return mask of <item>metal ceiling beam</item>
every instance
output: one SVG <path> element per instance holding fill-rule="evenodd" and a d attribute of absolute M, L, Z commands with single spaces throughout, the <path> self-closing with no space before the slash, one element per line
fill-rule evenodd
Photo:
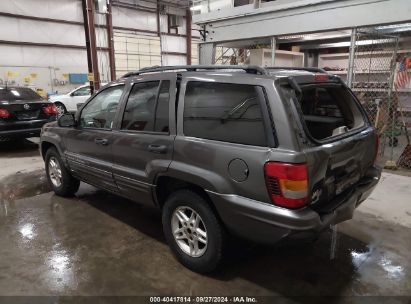
<path fill-rule="evenodd" d="M 224 10 L 198 17 L 193 16 L 194 22 L 201 25 L 205 25 L 208 32 L 205 42 L 219 43 L 229 41 L 242 40 L 256 38 L 277 36 L 300 33 L 309 33 L 368 26 L 409 22 L 411 21 L 411 0 L 341 0 L 339 1 L 323 1 L 319 3 L 315 1 L 311 1 L 312 4 L 299 7 L 297 6 L 286 9 L 278 10 L 256 9 L 249 7 L 249 11 L 226 19 L 217 17 L 222 14 Z M 271 8 L 275 8 L 274 4 Z"/>

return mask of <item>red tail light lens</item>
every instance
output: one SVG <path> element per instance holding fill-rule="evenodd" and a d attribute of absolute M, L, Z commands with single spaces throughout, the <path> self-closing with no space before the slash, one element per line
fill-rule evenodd
<path fill-rule="evenodd" d="M 308 172 L 306 164 L 295 164 L 275 162 L 267 162 L 264 167 L 267 187 L 272 203 L 285 208 L 294 209 L 300 208 L 304 206 L 308 203 Z"/>
<path fill-rule="evenodd" d="M 1 109 L 0 107 L 0 118 L 6 118 L 10 117 L 10 114 L 8 110 L 6 109 Z"/>
<path fill-rule="evenodd" d="M 54 104 L 50 104 L 45 107 L 43 107 L 43 112 L 48 115 L 57 115 L 57 109 Z"/>

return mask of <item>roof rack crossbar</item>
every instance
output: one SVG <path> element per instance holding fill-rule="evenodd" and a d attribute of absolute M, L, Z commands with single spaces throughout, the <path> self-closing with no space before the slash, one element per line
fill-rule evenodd
<path fill-rule="evenodd" d="M 147 73 L 151 73 L 167 71 L 180 70 L 192 71 L 205 70 L 243 70 L 247 73 L 254 74 L 268 75 L 267 71 L 263 68 L 258 66 L 250 65 L 183 65 L 179 66 L 156 66 L 144 68 L 134 72 L 129 72 L 122 77 L 127 77 L 136 76 Z"/>
<path fill-rule="evenodd" d="M 275 70 L 279 69 L 292 70 L 298 70 L 311 72 L 320 73 L 327 73 L 327 71 L 323 69 L 319 68 L 311 67 L 265 67 L 266 70 Z"/>

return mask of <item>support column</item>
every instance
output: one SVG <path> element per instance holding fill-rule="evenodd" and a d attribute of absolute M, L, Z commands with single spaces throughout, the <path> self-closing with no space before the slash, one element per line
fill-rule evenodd
<path fill-rule="evenodd" d="M 186 53 L 187 61 L 186 59 L 187 65 L 191 65 L 192 63 L 192 24 L 191 11 L 192 10 L 188 9 L 186 11 Z"/>
<path fill-rule="evenodd" d="M 157 0 L 156 3 L 156 12 L 157 30 L 157 34 L 159 38 L 160 44 L 160 64 L 162 67 L 163 63 L 163 53 L 162 55 L 163 49 L 163 44 L 161 32 L 161 17 L 160 12 L 161 8 L 160 4 L 160 0 Z"/>
<path fill-rule="evenodd" d="M 275 55 L 276 47 L 276 39 L 277 38 L 273 37 L 271 39 L 271 66 L 274 67 L 275 65 L 275 57 L 276 53 Z"/>
<path fill-rule="evenodd" d="M 87 5 L 86 0 L 82 0 L 82 6 L 84 25 L 85 38 L 87 55 L 88 73 L 91 74 L 93 73 L 91 55 L 90 40 L 88 23 L 87 10 Z M 94 91 L 94 81 L 90 81 L 90 85 L 91 93 L 92 95 Z"/>
<path fill-rule="evenodd" d="M 260 0 L 253 0 L 253 5 L 255 9 L 259 8 L 260 4 Z"/>
<path fill-rule="evenodd" d="M 98 63 L 96 43 L 95 23 L 94 18 L 94 9 L 93 0 L 83 0 L 83 15 L 85 19 L 84 22 L 88 58 L 88 62 L 89 72 L 94 74 L 94 80 L 90 82 L 91 89 L 91 93 L 100 88 L 100 80 L 98 68 Z"/>
<path fill-rule="evenodd" d="M 357 36 L 357 29 L 353 27 L 351 35 L 351 39 L 349 55 L 349 64 L 347 73 L 347 86 L 350 88 L 352 88 L 352 84 L 354 76 L 354 67 L 355 51 Z"/>
<path fill-rule="evenodd" d="M 214 61 L 215 59 L 215 44 L 213 43 L 203 43 L 199 45 L 200 49 L 199 60 L 201 65 L 211 65 L 215 63 Z"/>
<path fill-rule="evenodd" d="M 109 55 L 110 75 L 111 81 L 115 81 L 116 77 L 115 56 L 114 49 L 113 33 L 112 12 L 111 0 L 107 0 L 107 8 L 106 21 L 107 29 L 108 49 Z"/>

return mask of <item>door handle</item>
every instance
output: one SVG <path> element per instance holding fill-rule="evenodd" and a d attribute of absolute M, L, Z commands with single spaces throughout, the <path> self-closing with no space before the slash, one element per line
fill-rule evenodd
<path fill-rule="evenodd" d="M 149 145 L 148 148 L 149 151 L 155 153 L 163 154 L 167 152 L 167 146 L 165 145 L 157 145 L 151 144 L 153 145 Z"/>
<path fill-rule="evenodd" d="M 94 140 L 95 144 L 103 145 L 105 145 L 103 146 L 108 145 L 108 139 L 102 138 L 97 138 Z"/>

